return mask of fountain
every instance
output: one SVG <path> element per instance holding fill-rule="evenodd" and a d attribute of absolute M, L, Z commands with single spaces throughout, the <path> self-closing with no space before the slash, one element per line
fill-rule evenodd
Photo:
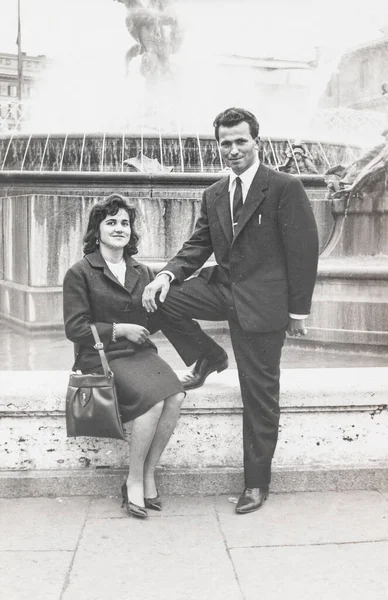
<path fill-rule="evenodd" d="M 151 101 L 137 112 L 129 110 L 131 122 L 115 128 L 64 127 L 64 131 L 0 133 L 0 285 L 0 317 L 8 328 L 21 330 L 2 337 L 5 368 L 0 374 L 2 401 L 0 408 L 0 451 L 4 458 L 0 482 L 0 496 L 29 495 L 109 494 L 118 487 L 128 461 L 126 444 L 94 439 L 70 440 L 65 437 L 63 398 L 73 348 L 64 338 L 62 326 L 62 281 L 67 268 L 81 257 L 82 239 L 91 205 L 114 190 L 127 196 L 137 207 L 141 240 L 138 257 L 156 270 L 175 253 L 194 228 L 203 189 L 226 174 L 213 136 L 182 124 L 172 105 L 166 121 L 158 122 L 163 108 Z M 388 194 L 386 188 L 386 145 L 364 156 L 359 147 L 304 134 L 279 136 L 262 135 L 259 152 L 262 162 L 300 178 L 309 196 L 318 225 L 321 256 L 306 344 L 330 348 L 310 351 L 286 344 L 282 378 L 282 420 L 272 489 L 282 491 L 378 487 L 387 480 L 385 378 L 384 354 L 388 346 L 387 243 Z M 234 363 L 224 376 L 187 396 L 177 431 L 165 455 L 159 479 L 161 493 L 227 493 L 241 486 L 241 400 Z M 175 53 L 180 45 L 182 33 L 171 2 L 164 0 L 118 0 L 126 11 L 126 26 L 133 40 L 123 57 L 130 81 L 137 68 L 148 92 L 137 97 L 139 105 L 159 89 L 166 100 L 165 80 L 171 81 Z M 182 367 L 173 356 L 165 357 L 175 369 Z M 215 333 L 229 342 L 222 329 Z M 193 113 L 196 108 L 196 97 L 192 98 Z"/>
<path fill-rule="evenodd" d="M 188 173 L 219 173 L 223 167 L 215 139 L 211 136 L 182 133 L 178 136 L 162 134 L 157 137 L 151 134 L 136 135 L 123 133 L 89 134 L 53 134 L 37 135 L 18 133 L 0 134 L 0 172 L 7 172 L 70 172 L 125 172 L 130 170 L 126 161 L 141 154 L 151 159 L 157 159 L 160 164 L 177 172 Z M 303 140 L 304 151 L 315 170 L 309 170 L 296 161 L 294 147 L 298 148 L 293 140 L 270 137 L 262 137 L 259 154 L 263 162 L 277 169 L 290 162 L 294 163 L 291 171 L 298 174 L 309 173 L 324 174 L 328 168 L 337 164 L 347 164 L 360 154 L 360 149 L 343 144 L 324 143 L 312 140 Z"/>
<path fill-rule="evenodd" d="M 131 78 L 134 68 L 140 70 L 151 101 L 143 108 L 141 121 L 148 116 L 147 127 L 141 127 L 140 133 L 129 131 L 98 133 L 43 133 L 11 132 L 0 134 L 0 209 L 3 223 L 0 238 L 4 251 L 0 259 L 0 317 L 8 322 L 33 332 L 57 330 L 62 326 L 62 279 L 68 267 L 80 258 L 86 215 L 92 203 L 114 190 L 128 196 L 137 207 L 140 220 L 141 243 L 138 255 L 157 269 L 176 252 L 193 229 L 203 189 L 226 173 L 214 136 L 184 131 L 177 127 L 177 133 L 168 133 L 157 124 L 154 98 L 159 89 L 163 93 L 173 70 L 173 57 L 180 47 L 183 34 L 171 1 L 163 0 L 117 0 L 126 6 L 126 27 L 134 42 L 125 55 L 126 70 Z M 360 203 L 358 197 L 338 198 L 326 190 L 325 174 L 337 165 L 349 165 L 360 159 L 360 147 L 311 139 L 263 136 L 259 148 L 260 160 L 274 168 L 292 173 L 301 178 L 311 200 L 319 231 L 321 256 L 320 268 L 311 321 L 309 340 L 315 343 L 348 344 L 375 348 L 388 346 L 386 305 L 382 300 L 382 287 L 387 269 L 377 255 L 388 253 L 382 234 L 387 212 L 382 196 Z"/>

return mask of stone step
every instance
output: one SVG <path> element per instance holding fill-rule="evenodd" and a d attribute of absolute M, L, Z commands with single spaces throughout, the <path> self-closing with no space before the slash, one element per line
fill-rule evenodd
<path fill-rule="evenodd" d="M 273 466 L 274 473 L 272 487 L 274 491 L 308 491 L 324 489 L 388 488 L 388 423 L 387 394 L 388 368 L 371 368 L 283 369 L 281 379 L 281 417 L 279 439 Z M 48 372 L 0 372 L 1 401 L 0 405 L 0 496 L 37 495 L 69 495 L 78 494 L 115 495 L 128 467 L 128 444 L 122 441 L 91 438 L 66 438 L 64 404 L 68 375 L 66 371 Z M 227 493 L 242 486 L 242 469 L 241 400 L 236 370 L 230 369 L 220 374 L 211 374 L 204 387 L 188 393 L 177 428 L 163 456 L 159 477 L 160 489 L 166 493 Z"/>

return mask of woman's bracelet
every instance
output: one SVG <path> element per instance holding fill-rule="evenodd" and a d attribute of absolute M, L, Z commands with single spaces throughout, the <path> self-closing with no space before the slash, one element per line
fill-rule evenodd
<path fill-rule="evenodd" d="M 112 329 L 112 335 L 111 340 L 114 344 L 115 343 L 117 342 L 116 331 L 116 323 L 113 322 Z"/>

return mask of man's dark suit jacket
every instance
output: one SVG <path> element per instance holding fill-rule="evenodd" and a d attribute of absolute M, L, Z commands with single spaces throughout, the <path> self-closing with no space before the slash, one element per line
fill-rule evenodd
<path fill-rule="evenodd" d="M 239 322 L 243 330 L 255 332 L 275 331 L 286 327 L 289 320 L 289 313 L 309 314 L 317 270 L 318 254 L 318 238 L 316 224 L 308 198 L 302 184 L 296 177 L 279 172 L 260 164 L 247 195 L 239 221 L 233 237 L 228 186 L 229 178 L 222 179 L 208 188 L 203 195 L 200 214 L 194 233 L 177 254 L 163 269 L 171 271 L 179 283 L 193 274 L 214 253 L 217 265 L 203 269 L 201 275 L 210 281 L 219 282 L 229 281 Z"/>
<path fill-rule="evenodd" d="M 138 262 L 132 257 L 126 256 L 126 269 L 125 288 L 120 284 L 108 267 L 98 249 L 71 267 L 65 275 L 63 287 L 63 296 L 65 331 L 66 335 L 76 346 L 76 360 L 73 368 L 88 371 L 93 368 L 101 365 L 98 351 L 94 349 L 94 340 L 89 323 L 95 323 L 101 340 L 104 346 L 108 361 L 123 356 L 129 356 L 146 347 L 155 347 L 153 343 L 149 340 L 140 346 L 131 342 L 125 338 L 119 338 L 115 343 L 111 340 L 113 322 L 120 323 L 133 323 L 147 327 L 149 318 L 141 303 L 142 294 L 145 287 L 154 277 L 150 268 Z"/>

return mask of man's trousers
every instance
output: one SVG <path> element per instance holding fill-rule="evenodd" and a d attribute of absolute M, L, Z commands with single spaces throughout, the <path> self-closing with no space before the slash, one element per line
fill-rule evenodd
<path fill-rule="evenodd" d="M 232 344 L 238 370 L 243 406 L 243 432 L 245 485 L 250 488 L 269 486 L 271 474 L 271 464 L 278 437 L 279 417 L 279 386 L 281 353 L 285 337 L 285 330 L 257 333 L 242 330 L 234 308 L 231 290 L 228 285 L 209 282 L 203 277 L 199 276 L 187 280 L 180 284 L 173 283 L 164 303 L 159 303 L 159 315 L 161 329 L 187 365 L 191 365 L 199 358 L 205 356 L 216 360 L 222 353 L 222 348 L 203 331 L 194 319 L 216 321 L 228 320 Z"/>

